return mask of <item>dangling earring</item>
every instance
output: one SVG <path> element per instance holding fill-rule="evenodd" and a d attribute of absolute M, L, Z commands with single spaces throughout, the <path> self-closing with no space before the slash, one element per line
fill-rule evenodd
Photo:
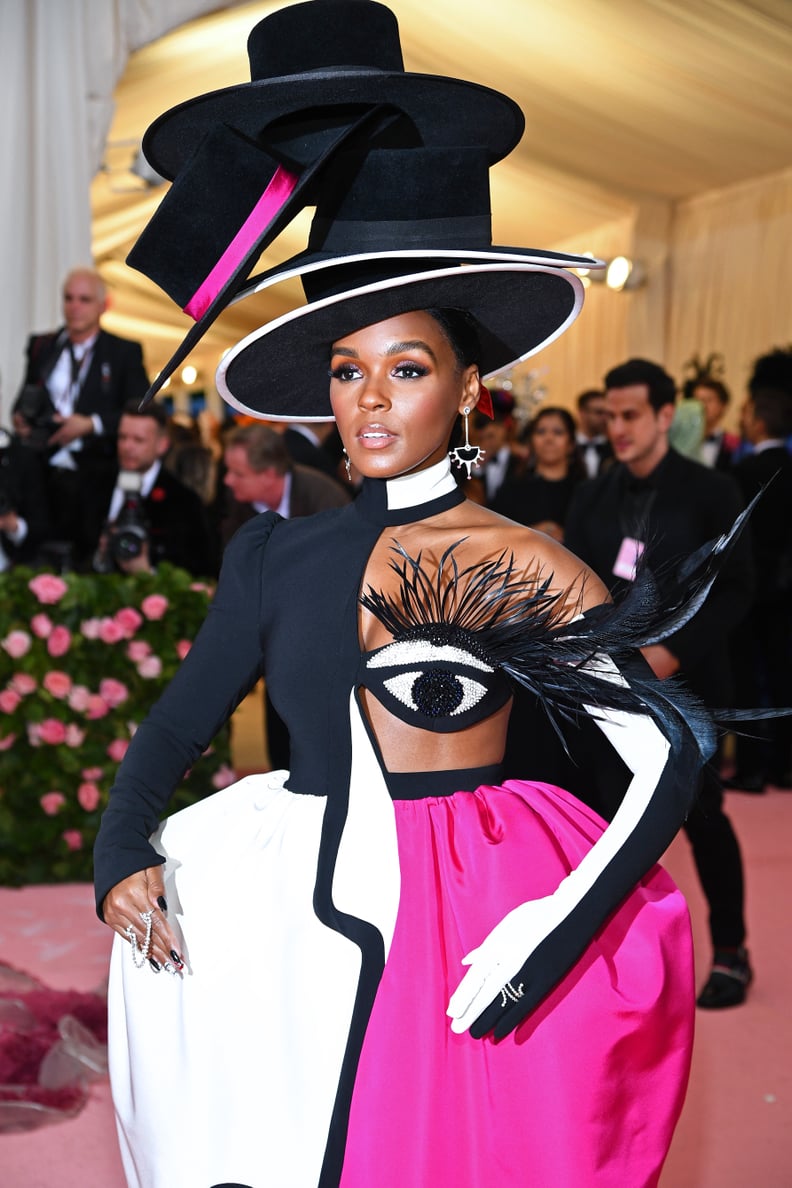
<path fill-rule="evenodd" d="M 472 469 L 481 464 L 486 454 L 484 450 L 477 446 L 471 445 L 469 438 L 469 426 L 470 408 L 466 405 L 463 410 L 464 438 L 464 443 L 450 452 L 449 456 L 453 464 L 466 469 L 466 476 L 469 480 L 472 476 Z"/>
<path fill-rule="evenodd" d="M 347 453 L 346 448 L 342 446 L 342 450 L 344 457 L 344 464 L 346 472 L 347 480 L 350 484 L 352 480 L 351 475 L 351 462 Z"/>

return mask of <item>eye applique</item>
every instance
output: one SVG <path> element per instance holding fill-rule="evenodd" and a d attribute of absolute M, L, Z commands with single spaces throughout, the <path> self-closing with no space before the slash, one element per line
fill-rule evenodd
<path fill-rule="evenodd" d="M 492 676 L 496 671 L 493 667 L 463 648 L 447 645 L 436 645 L 426 638 L 391 643 L 369 655 L 366 666 L 368 670 L 396 669 L 391 677 L 379 672 L 382 687 L 405 707 L 429 718 L 449 717 L 462 714 L 476 706 L 488 693 L 490 686 L 459 670 L 466 669 Z"/>

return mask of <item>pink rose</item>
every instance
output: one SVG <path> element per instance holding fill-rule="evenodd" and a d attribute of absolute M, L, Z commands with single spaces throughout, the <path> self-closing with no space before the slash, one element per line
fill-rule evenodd
<path fill-rule="evenodd" d="M 100 630 L 101 621 L 95 617 L 83 621 L 80 626 L 81 633 L 86 639 L 93 640 L 98 639 Z"/>
<path fill-rule="evenodd" d="M 88 706 L 86 712 L 86 717 L 90 720 L 97 720 L 103 718 L 108 714 L 110 707 L 103 697 L 97 694 L 91 694 L 89 697 Z"/>
<path fill-rule="evenodd" d="M 233 769 L 226 764 L 222 764 L 212 776 L 211 781 L 214 787 L 218 790 L 227 787 L 235 782 L 237 777 Z"/>
<path fill-rule="evenodd" d="M 63 722 L 56 719 L 50 718 L 41 722 L 38 727 L 38 735 L 41 742 L 51 745 L 59 745 L 66 741 L 66 728 Z"/>
<path fill-rule="evenodd" d="M 68 747 L 75 749 L 81 747 L 85 739 L 85 731 L 72 722 L 66 728 L 65 737 L 64 741 Z"/>
<path fill-rule="evenodd" d="M 92 767 L 90 768 L 83 769 L 81 773 L 83 780 L 92 782 L 101 779 L 103 775 L 103 768 L 99 767 Z"/>
<path fill-rule="evenodd" d="M 66 582 L 58 576 L 50 574 L 39 574 L 28 583 L 29 588 L 41 603 L 50 604 L 57 603 L 67 591 L 68 587 Z"/>
<path fill-rule="evenodd" d="M 26 730 L 29 744 L 33 747 L 37 747 L 41 745 L 40 732 L 40 727 L 38 723 L 27 723 Z"/>
<path fill-rule="evenodd" d="M 125 636 L 123 628 L 111 618 L 106 617 L 100 620 L 98 634 L 99 639 L 106 644 L 114 644 L 120 642 Z"/>
<path fill-rule="evenodd" d="M 52 631 L 53 625 L 52 621 L 49 616 L 43 613 L 38 613 L 31 618 L 30 624 L 31 629 L 36 637 L 42 639 L 47 639 Z"/>
<path fill-rule="evenodd" d="M 47 641 L 47 650 L 50 656 L 54 657 L 60 657 L 67 653 L 71 645 L 71 634 L 68 629 L 59 625 L 54 627 Z"/>
<path fill-rule="evenodd" d="M 190 584 L 190 590 L 195 592 L 204 593 L 208 595 L 212 593 L 211 587 L 203 582 L 197 581 Z"/>
<path fill-rule="evenodd" d="M 90 703 L 91 692 L 85 685 L 74 685 L 68 697 L 68 703 L 71 708 L 78 712 L 83 712 L 87 710 Z"/>
<path fill-rule="evenodd" d="M 0 752 L 9 750 L 13 745 L 16 740 L 16 734 L 11 734 L 0 737 Z"/>
<path fill-rule="evenodd" d="M 0 692 L 0 711 L 7 714 L 13 713 L 21 702 L 21 698 L 17 692 L 9 688 Z"/>
<path fill-rule="evenodd" d="M 65 796 L 59 791 L 50 791 L 40 797 L 40 803 L 43 810 L 48 816 L 55 816 L 66 801 Z"/>
<path fill-rule="evenodd" d="M 162 669 L 162 662 L 160 658 L 152 654 L 137 664 L 137 670 L 140 676 L 146 679 L 154 679 L 161 675 Z"/>
<path fill-rule="evenodd" d="M 81 832 L 75 829 L 65 830 L 62 837 L 69 850 L 74 851 L 80 850 L 83 845 L 83 838 Z"/>
<path fill-rule="evenodd" d="M 43 679 L 42 683 L 45 689 L 54 697 L 60 699 L 67 697 L 72 688 L 72 681 L 68 674 L 59 670 L 54 670 L 47 673 Z"/>
<path fill-rule="evenodd" d="M 143 660 L 150 655 L 152 650 L 150 644 L 143 640 L 134 640 L 129 643 L 126 650 L 126 655 L 132 662 L 137 663 Z"/>
<path fill-rule="evenodd" d="M 9 686 L 22 696 L 28 695 L 34 692 L 37 687 L 37 681 L 33 677 L 26 673 L 16 673 L 11 679 Z"/>
<path fill-rule="evenodd" d="M 127 751 L 129 744 L 128 740 L 124 739 L 116 739 L 111 742 L 107 748 L 107 753 L 110 759 L 115 762 L 120 763 Z"/>
<path fill-rule="evenodd" d="M 100 695 L 109 706 L 114 708 L 120 705 L 127 700 L 129 695 L 127 687 L 123 683 L 111 678 L 105 678 L 100 682 L 99 691 Z"/>
<path fill-rule="evenodd" d="M 180 660 L 184 660 L 192 646 L 191 641 L 184 639 L 181 640 L 176 643 L 176 651 Z"/>
<path fill-rule="evenodd" d="M 2 641 L 0 645 L 13 659 L 18 659 L 25 655 L 30 649 L 32 642 L 30 635 L 26 632 L 21 630 L 12 630 Z"/>
<path fill-rule="evenodd" d="M 152 594 L 143 599 L 141 606 L 144 615 L 150 620 L 159 620 L 164 616 L 169 604 L 168 600 L 165 596 L 157 594 Z"/>
<path fill-rule="evenodd" d="M 114 620 L 123 631 L 125 636 L 128 638 L 135 634 L 143 621 L 141 614 L 135 609 L 131 607 L 126 607 L 121 609 L 114 615 Z"/>
<path fill-rule="evenodd" d="M 100 791 L 96 784 L 92 782 L 85 782 L 79 785 L 77 792 L 77 798 L 80 805 L 86 812 L 90 812 L 96 809 L 100 800 Z"/>

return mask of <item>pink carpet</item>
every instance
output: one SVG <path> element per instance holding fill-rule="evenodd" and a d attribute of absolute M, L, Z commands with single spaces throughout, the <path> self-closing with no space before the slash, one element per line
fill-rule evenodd
<path fill-rule="evenodd" d="M 728 1012 L 698 1013 L 692 1079 L 685 1107 L 661 1184 L 663 1188 L 787 1188 L 792 1182 L 792 1018 L 789 1005 L 792 982 L 792 951 L 789 944 L 788 905 L 792 899 L 792 794 L 775 793 L 753 798 L 736 793 L 729 796 L 729 810 L 743 846 L 747 870 L 749 941 L 757 977 L 746 1005 Z M 95 918 L 90 888 L 82 886 L 0 889 L 0 958 L 57 988 L 97 989 L 104 983 L 110 935 Z M 107 1083 L 93 1084 L 88 1105 L 78 1118 L 26 1134 L 0 1135 L 0 1186 L 8 1188 L 124 1188 Z M 688 896 L 694 923 L 699 983 L 706 974 L 709 958 L 704 906 L 685 841 L 679 837 L 667 855 L 666 866 Z"/>

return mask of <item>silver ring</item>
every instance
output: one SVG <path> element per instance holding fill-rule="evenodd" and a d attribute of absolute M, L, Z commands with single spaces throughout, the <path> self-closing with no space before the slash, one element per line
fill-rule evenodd
<path fill-rule="evenodd" d="M 504 1009 L 508 1007 L 509 1001 L 514 1002 L 518 1002 L 524 995 L 524 984 L 520 983 L 518 987 L 515 988 L 512 982 L 507 982 L 500 991 L 501 995 L 500 1007 Z"/>

